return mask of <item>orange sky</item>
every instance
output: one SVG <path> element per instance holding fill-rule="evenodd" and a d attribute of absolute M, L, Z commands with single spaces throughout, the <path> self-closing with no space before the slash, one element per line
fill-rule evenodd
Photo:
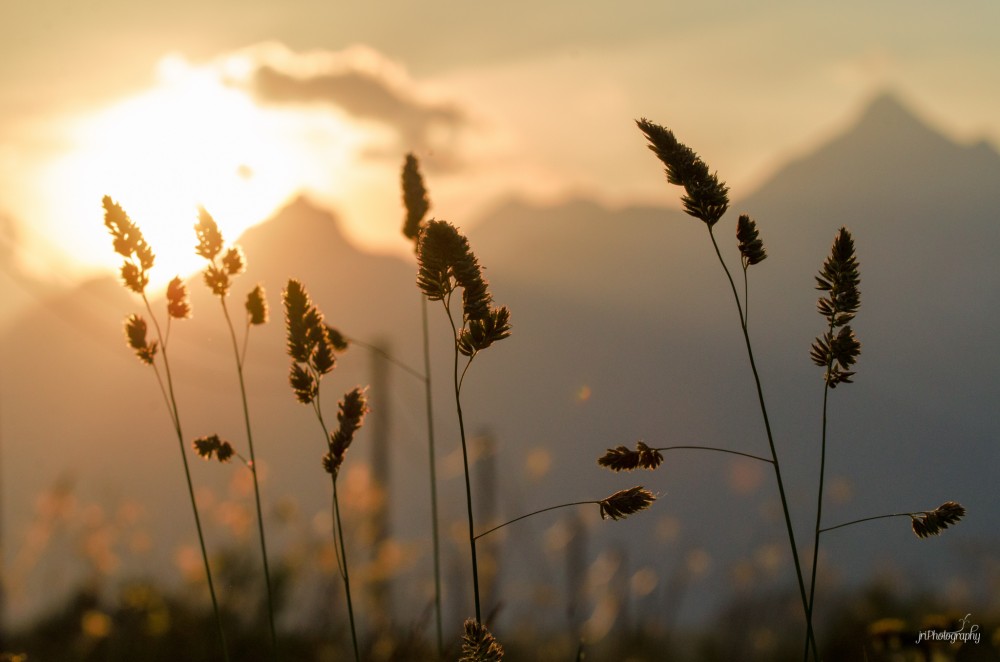
<path fill-rule="evenodd" d="M 161 280 L 198 265 L 190 249 L 195 204 L 205 204 L 232 237 L 302 190 L 340 211 L 354 239 L 386 250 L 407 251 L 399 235 L 398 171 L 404 152 L 414 150 L 423 160 L 437 214 L 462 224 L 510 192 L 542 199 L 584 193 L 612 203 L 671 201 L 658 177 L 651 177 L 631 120 L 643 115 L 676 129 L 732 186 L 737 199 L 786 158 L 843 125 L 874 91 L 890 86 L 942 129 L 961 139 L 1000 142 L 1000 95 L 995 64 L 1000 53 L 994 33 L 1000 14 L 994 2 L 914 8 L 910 3 L 844 3 L 817 9 L 786 0 L 741 7 L 713 1 L 684 9 L 646 0 L 614 5 L 516 2 L 495 6 L 448 1 L 428 6 L 389 1 L 375 9 L 299 0 L 293 4 L 178 1 L 152 12 L 121 0 L 89 3 L 43 0 L 31 3 L 3 3 L 0 18 L 0 213 L 11 220 L 23 266 L 62 281 L 116 263 L 101 225 L 100 196 L 110 193 L 143 225 L 164 264 Z"/>

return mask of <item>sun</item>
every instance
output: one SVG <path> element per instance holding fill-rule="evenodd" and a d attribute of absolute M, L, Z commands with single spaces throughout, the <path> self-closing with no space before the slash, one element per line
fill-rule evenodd
<path fill-rule="evenodd" d="M 331 116 L 310 119 L 302 114 L 259 106 L 246 90 L 230 82 L 214 67 L 194 67 L 178 56 L 161 59 L 156 87 L 76 120 L 71 131 L 74 148 L 50 165 L 46 180 L 60 195 L 49 197 L 47 214 L 63 219 L 59 232 L 78 261 L 117 266 L 118 260 L 95 217 L 104 194 L 110 196 L 121 205 L 142 230 L 157 257 L 151 283 L 160 287 L 177 274 L 187 275 L 203 267 L 205 262 L 194 254 L 196 212 L 201 205 L 211 213 L 228 241 L 235 240 L 243 230 L 261 221 L 313 179 L 317 170 L 346 169 L 360 140 L 353 128 Z"/>

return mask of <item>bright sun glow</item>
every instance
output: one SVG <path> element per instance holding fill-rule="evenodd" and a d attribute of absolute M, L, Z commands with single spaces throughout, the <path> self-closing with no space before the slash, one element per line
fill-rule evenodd
<path fill-rule="evenodd" d="M 176 55 L 162 59 L 159 68 L 159 83 L 155 88 L 74 123 L 72 138 L 75 149 L 49 166 L 46 178 L 48 188 L 61 194 L 47 197 L 47 214 L 61 220 L 62 244 L 72 247 L 74 259 L 86 264 L 119 264 L 100 225 L 100 200 L 105 193 L 120 203 L 142 230 L 158 258 L 153 278 L 159 286 L 176 274 L 188 274 L 205 266 L 194 253 L 195 237 L 193 229 L 199 204 L 207 207 L 228 241 L 235 240 L 244 229 L 265 219 L 290 197 L 310 184 L 318 172 L 326 173 L 326 190 L 342 194 L 330 173 L 343 172 L 356 155 L 363 135 L 334 115 L 262 108 L 245 91 L 224 82 L 222 73 L 209 68 L 195 68 Z"/>

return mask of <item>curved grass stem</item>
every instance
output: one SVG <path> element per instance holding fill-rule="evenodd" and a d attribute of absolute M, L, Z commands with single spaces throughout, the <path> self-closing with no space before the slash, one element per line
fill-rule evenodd
<path fill-rule="evenodd" d="M 774 465 L 774 460 L 759 456 L 742 452 L 713 447 L 694 445 L 682 445 L 678 446 L 671 446 L 652 449 L 658 451 L 682 450 L 686 449 L 703 450 L 730 454 L 744 457 L 760 461 Z"/>
<path fill-rule="evenodd" d="M 760 408 L 771 454 L 788 537 L 794 563 L 802 605 L 807 624 L 807 647 L 811 647 L 815 658 L 819 660 L 814 636 L 809 605 L 791 518 L 789 506 L 781 473 L 780 464 L 773 437 L 759 375 L 748 332 L 747 323 L 735 283 L 722 255 L 712 229 L 712 225 L 708 225 L 709 234 L 713 247 L 730 285 L 739 314 L 740 324 L 754 380 Z"/>
<path fill-rule="evenodd" d="M 444 305 L 455 340 L 454 347 L 453 381 L 456 406 L 459 425 L 463 459 L 464 473 L 467 503 L 467 512 L 471 559 L 476 620 L 482 624 L 477 552 L 474 521 L 471 485 L 468 455 L 468 450 L 461 404 L 461 384 L 472 360 L 471 357 L 459 376 L 459 350 L 457 342 L 458 332 L 449 304 L 449 300 L 445 300 Z"/>
<path fill-rule="evenodd" d="M 582 505 L 600 504 L 600 500 L 587 500 L 561 504 L 540 509 L 531 512 L 503 523 L 475 536 L 476 540 L 507 526 L 514 523 L 530 517 L 550 511 L 567 507 Z"/>
<path fill-rule="evenodd" d="M 157 371 L 157 376 L 178 440 L 189 498 L 192 508 L 205 572 L 224 660 L 228 662 L 230 658 L 217 597 L 213 580 L 199 512 L 196 501 L 181 423 L 168 358 L 166 342 L 156 317 L 152 310 L 144 291 L 141 296 L 147 311 L 154 325 L 160 344 L 166 379 L 166 391 Z"/>

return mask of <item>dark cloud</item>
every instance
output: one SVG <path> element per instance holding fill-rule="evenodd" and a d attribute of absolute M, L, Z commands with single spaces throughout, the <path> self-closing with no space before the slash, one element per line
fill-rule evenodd
<path fill-rule="evenodd" d="M 273 103 L 329 103 L 339 107 L 349 114 L 360 119 L 375 120 L 396 128 L 406 148 L 420 151 L 442 147 L 432 144 L 431 128 L 440 127 L 446 129 L 445 135 L 451 135 L 466 124 L 466 117 L 459 109 L 448 105 L 423 102 L 396 89 L 385 81 L 369 74 L 358 71 L 324 74 L 305 78 L 289 75 L 267 66 L 262 66 L 256 72 L 253 82 L 254 92 L 261 101 Z"/>

